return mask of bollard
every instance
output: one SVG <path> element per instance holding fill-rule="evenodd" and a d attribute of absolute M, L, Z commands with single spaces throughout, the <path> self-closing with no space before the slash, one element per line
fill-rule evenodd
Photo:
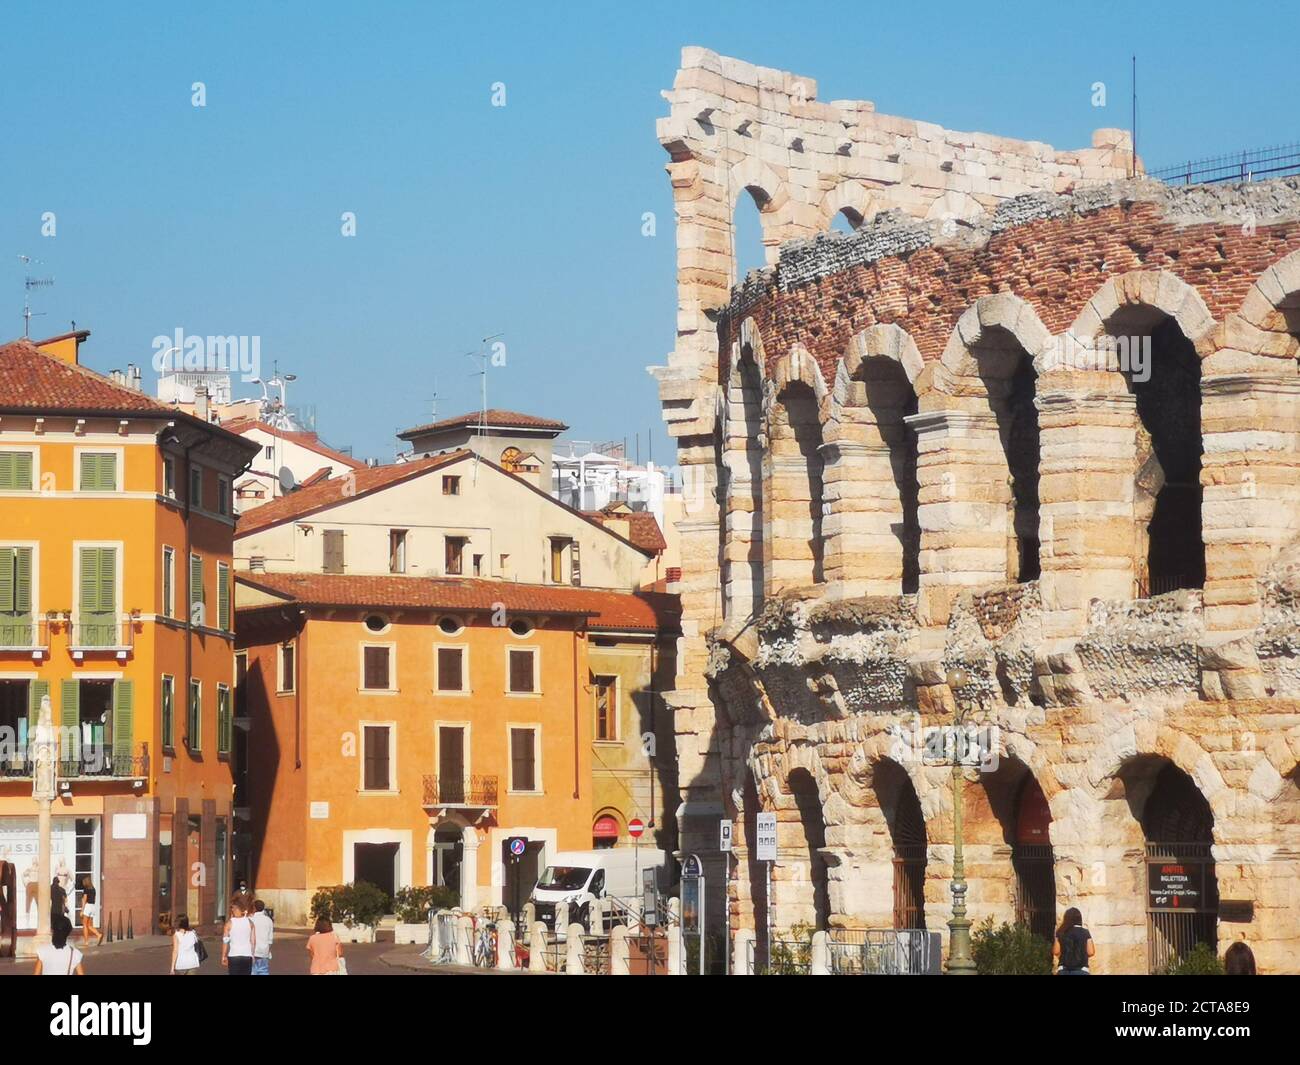
<path fill-rule="evenodd" d="M 755 935 L 753 929 L 738 929 L 735 934 L 733 954 L 732 973 L 736 975 L 754 975 L 753 970 Z"/>
<path fill-rule="evenodd" d="M 628 928 L 624 925 L 617 925 L 611 929 L 609 937 L 610 963 L 610 975 L 630 975 L 630 966 L 628 936 Z"/>
<path fill-rule="evenodd" d="M 126 938 L 130 940 L 134 939 L 133 924 L 133 910 L 128 912 L 128 925 Z"/>
<path fill-rule="evenodd" d="M 530 972 L 547 972 L 545 953 L 547 948 L 547 932 L 545 924 L 539 921 L 534 921 L 531 926 L 530 937 L 530 954 L 528 967 Z"/>
<path fill-rule="evenodd" d="M 455 949 L 455 960 L 457 964 L 468 965 L 473 965 L 473 945 L 474 929 L 473 922 L 469 915 L 462 915 L 456 920 L 454 937 Z"/>
<path fill-rule="evenodd" d="M 583 927 L 577 923 L 570 923 L 567 929 L 566 936 L 566 951 L 565 974 L 584 974 L 584 958 Z"/>
<path fill-rule="evenodd" d="M 506 916 L 497 921 L 497 949 L 496 968 L 504 970 L 512 970 L 516 968 L 514 944 L 515 935 L 513 922 Z"/>
<path fill-rule="evenodd" d="M 528 901 L 524 905 L 522 912 L 521 928 L 527 929 L 531 929 L 536 920 L 536 910 L 535 905 L 532 901 Z"/>
<path fill-rule="evenodd" d="M 828 934 L 825 930 L 816 931 L 812 938 L 810 954 L 810 975 L 830 975 L 830 958 Z"/>
<path fill-rule="evenodd" d="M 103 928 L 104 934 L 104 938 L 103 942 L 112 944 L 113 940 L 111 914 L 104 911 L 102 915 L 104 919 L 104 924 Z"/>

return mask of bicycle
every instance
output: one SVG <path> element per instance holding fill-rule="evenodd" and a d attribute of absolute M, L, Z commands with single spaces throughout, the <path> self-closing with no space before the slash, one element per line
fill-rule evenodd
<path fill-rule="evenodd" d="M 480 927 L 476 919 L 476 938 L 472 954 L 472 964 L 477 967 L 495 968 L 497 959 L 497 934 L 495 924 L 484 920 Z"/>

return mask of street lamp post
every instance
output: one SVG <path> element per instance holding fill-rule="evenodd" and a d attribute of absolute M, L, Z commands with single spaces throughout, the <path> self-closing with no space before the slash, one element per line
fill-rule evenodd
<path fill-rule="evenodd" d="M 968 707 L 961 693 L 970 681 L 965 671 L 959 667 L 948 672 L 946 680 L 954 698 L 954 725 L 952 759 L 953 818 L 954 840 L 951 886 L 952 900 L 952 916 L 948 923 L 950 931 L 949 957 L 946 970 L 948 975 L 974 975 L 978 972 L 972 956 L 970 933 L 971 922 L 967 915 L 966 906 L 967 883 L 965 878 L 963 848 L 963 772 L 958 744 L 961 731 L 964 726 Z"/>

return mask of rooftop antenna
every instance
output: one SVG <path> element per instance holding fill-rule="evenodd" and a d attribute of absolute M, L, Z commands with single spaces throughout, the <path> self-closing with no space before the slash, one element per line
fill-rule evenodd
<path fill-rule="evenodd" d="M 478 374 L 481 379 L 481 396 L 480 415 L 478 427 L 480 437 L 485 434 L 487 422 L 486 413 L 488 408 L 487 403 L 487 371 L 490 357 L 488 347 L 489 343 L 504 336 L 504 333 L 498 333 L 482 338 L 480 349 L 465 354 L 480 360 L 480 367 Z M 477 484 L 477 476 L 480 453 L 476 448 L 473 472 L 473 483 Z"/>
<path fill-rule="evenodd" d="M 24 322 L 24 339 L 30 339 L 30 321 L 32 317 L 44 316 L 46 312 L 36 312 L 31 309 L 31 293 L 34 288 L 47 287 L 54 285 L 54 278 L 35 278 L 29 275 L 24 280 L 25 293 L 23 314 Z M 25 267 L 42 262 L 41 261 L 20 253 L 18 257 Z"/>

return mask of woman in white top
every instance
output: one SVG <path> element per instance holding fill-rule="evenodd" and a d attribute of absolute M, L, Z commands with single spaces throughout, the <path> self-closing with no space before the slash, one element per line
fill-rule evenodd
<path fill-rule="evenodd" d="M 230 902 L 230 917 L 226 923 L 223 936 L 222 965 L 227 967 L 228 975 L 252 975 L 253 958 L 256 944 L 256 933 L 250 917 L 246 913 L 245 900 L 243 896 L 237 896 Z"/>
<path fill-rule="evenodd" d="M 81 952 L 68 945 L 67 941 L 72 931 L 71 921 L 64 915 L 57 915 L 51 922 L 51 944 L 39 949 L 33 975 L 85 975 Z"/>
<path fill-rule="evenodd" d="M 179 915 L 173 937 L 171 967 L 171 975 L 191 975 L 197 972 L 200 964 L 197 952 L 198 934 L 191 929 L 187 915 Z"/>

